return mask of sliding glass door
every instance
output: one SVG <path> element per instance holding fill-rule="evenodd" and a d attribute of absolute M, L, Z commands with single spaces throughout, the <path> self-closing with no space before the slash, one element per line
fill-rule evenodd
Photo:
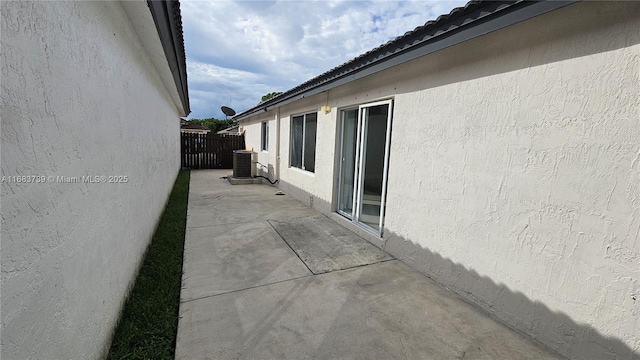
<path fill-rule="evenodd" d="M 350 109 L 341 111 L 341 133 L 340 166 L 339 190 L 338 205 L 338 212 L 351 219 L 353 216 L 355 176 L 356 152 L 356 145 L 358 121 L 358 109 Z"/>
<path fill-rule="evenodd" d="M 343 110 L 341 116 L 341 134 L 340 167 L 338 202 L 338 212 L 354 221 L 371 229 L 378 233 L 382 232 L 383 225 L 384 205 L 386 191 L 392 104 L 391 100 L 362 105 L 357 109 L 351 109 Z"/>

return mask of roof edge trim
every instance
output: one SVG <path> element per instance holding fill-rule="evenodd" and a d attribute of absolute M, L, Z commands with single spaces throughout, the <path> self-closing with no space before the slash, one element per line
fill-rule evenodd
<path fill-rule="evenodd" d="M 152 15 L 170 69 L 185 113 L 183 116 L 187 115 L 191 112 L 190 108 L 187 79 L 186 64 L 186 58 L 184 46 L 182 20 L 180 10 L 180 4 L 178 0 L 147 0 L 147 4 Z"/>
<path fill-rule="evenodd" d="M 252 116 L 331 89 L 362 78 L 398 65 L 504 28 L 580 1 L 581 0 L 569 0 L 565 1 L 542 1 L 538 2 L 518 1 L 505 6 L 503 2 L 469 2 L 464 9 L 464 13 L 451 21 L 446 18 L 439 17 L 434 24 L 428 24 L 396 39 L 310 80 L 268 101 L 257 105 L 235 116 L 232 120 L 243 120 Z M 421 35 L 429 38 L 412 46 L 402 47 L 407 38 L 411 39 Z M 451 27 L 451 22 L 460 22 L 462 25 Z M 373 61 L 365 61 L 376 56 L 380 57 Z M 389 56 L 390 47 L 396 47 Z M 472 4 L 480 4 L 480 6 L 468 7 Z M 457 9 L 453 9 L 450 15 L 454 13 Z M 360 64 L 353 63 L 359 60 Z M 435 35 L 429 36 L 430 32 Z"/>

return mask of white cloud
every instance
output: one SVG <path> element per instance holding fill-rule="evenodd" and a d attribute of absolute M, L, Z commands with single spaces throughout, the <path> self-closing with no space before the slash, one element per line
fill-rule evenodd
<path fill-rule="evenodd" d="M 229 106 L 235 109 L 245 109 L 255 105 L 261 96 L 271 91 L 270 87 L 264 83 L 268 82 L 263 75 L 242 70 L 225 68 L 212 64 L 207 64 L 188 60 L 188 72 L 190 99 L 192 109 L 195 114 L 191 117 L 213 117 L 222 118 L 220 109 L 221 105 Z M 205 109 L 201 116 L 196 112 L 200 109 Z"/>
<path fill-rule="evenodd" d="M 285 91 L 417 27 L 458 6 L 464 5 L 464 1 L 343 1 L 339 0 L 317 1 L 239 1 L 221 0 L 208 2 L 191 0 L 183 0 L 181 4 L 187 60 L 192 112 L 191 117 L 223 117 L 219 106 L 226 105 L 242 111 L 256 104 L 262 95 L 272 91 Z"/>

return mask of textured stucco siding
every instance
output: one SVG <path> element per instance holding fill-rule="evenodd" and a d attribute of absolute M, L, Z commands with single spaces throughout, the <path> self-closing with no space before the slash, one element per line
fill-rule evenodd
<path fill-rule="evenodd" d="M 280 166 L 282 186 L 289 191 L 293 191 L 298 198 L 309 205 L 323 211 L 331 211 L 330 207 L 333 190 L 332 176 L 334 169 L 335 131 L 336 122 L 334 113 L 326 113 L 320 109 L 325 103 L 326 94 L 319 94 L 281 108 L 281 131 L 280 148 L 281 166 Z M 317 114 L 316 152 L 314 173 L 290 166 L 290 146 L 291 120 L 293 116 L 306 114 L 312 112 Z"/>
<path fill-rule="evenodd" d="M 276 127 L 277 121 L 275 117 L 275 112 L 271 111 L 253 119 L 252 121 L 243 122 L 243 128 L 245 130 L 245 142 L 248 146 L 253 147 L 253 160 L 255 164 L 255 175 L 265 176 L 274 182 L 278 177 L 275 170 L 276 158 Z M 268 150 L 262 151 L 262 123 L 267 121 L 269 128 Z"/>
<path fill-rule="evenodd" d="M 603 336 L 621 340 L 640 356 L 640 185 L 639 58 L 639 4 L 586 3 L 570 7 L 408 66 L 401 71 L 429 74 L 404 83 L 396 96 L 389 176 L 388 204 L 385 225 L 390 233 L 387 248 L 456 291 L 563 354 L 578 359 L 604 359 L 617 352 L 623 358 L 632 357 L 628 350 L 599 338 L 580 325 L 592 326 Z"/>
<path fill-rule="evenodd" d="M 640 65 L 640 4 L 636 2 L 586 2 L 576 4 L 396 67 L 281 108 L 281 184 L 304 201 L 315 199 L 313 206 L 328 212 L 335 211 L 337 166 L 336 151 L 338 109 L 383 99 L 394 100 L 384 237 L 372 241 L 510 325 L 564 355 L 574 359 L 631 359 L 640 357 L 640 131 L 639 97 Z M 315 175 L 288 168 L 289 116 L 311 109 L 318 109 L 317 165 Z M 327 101 L 333 107 L 329 114 L 318 111 Z"/>
<path fill-rule="evenodd" d="M 34 175 L 47 177 L 46 183 L 21 184 L 10 182 L 2 184 L 1 270 L 2 359 L 95 359 L 104 355 L 126 294 L 133 280 L 179 169 L 179 114 L 120 2 L 2 2 L 2 90 L 1 167 L 3 176 Z M 49 178 L 58 176 L 75 177 L 84 175 L 120 175 L 129 177 L 127 183 L 57 183 Z M 154 26 L 150 14 L 136 20 Z"/>
<path fill-rule="evenodd" d="M 245 142 L 247 146 L 253 147 L 254 151 L 258 152 L 258 173 L 277 166 L 276 160 L 278 156 L 276 152 L 278 132 L 276 130 L 279 117 L 279 156 L 280 160 L 279 169 L 278 186 L 284 190 L 289 192 L 303 202 L 322 211 L 330 212 L 333 193 L 334 156 L 336 135 L 336 108 L 327 114 L 319 108 L 325 104 L 326 95 L 322 94 L 304 99 L 281 108 L 279 114 L 275 109 L 262 115 L 257 115 L 242 121 L 242 125 L 246 132 Z M 290 145 L 291 117 L 308 113 L 317 113 L 317 123 L 315 171 L 311 172 L 303 170 L 290 166 Z M 270 149 L 268 153 L 260 152 L 261 138 L 261 122 L 270 120 Z"/>

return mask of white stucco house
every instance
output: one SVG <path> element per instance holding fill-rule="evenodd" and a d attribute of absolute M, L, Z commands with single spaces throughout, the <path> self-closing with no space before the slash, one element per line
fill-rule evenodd
<path fill-rule="evenodd" d="M 637 359 L 640 355 L 640 2 L 472 2 L 234 117 L 246 131 L 246 144 L 254 149 L 262 174 L 278 181 L 279 187 L 358 233 L 522 333 L 571 359 Z"/>
<path fill-rule="evenodd" d="M 1 359 L 97 359 L 105 356 L 125 298 L 131 286 L 180 168 L 179 118 L 190 113 L 179 2 L 175 1 L 130 1 L 88 2 L 2 1 L 1 6 L 1 218 Z"/>

